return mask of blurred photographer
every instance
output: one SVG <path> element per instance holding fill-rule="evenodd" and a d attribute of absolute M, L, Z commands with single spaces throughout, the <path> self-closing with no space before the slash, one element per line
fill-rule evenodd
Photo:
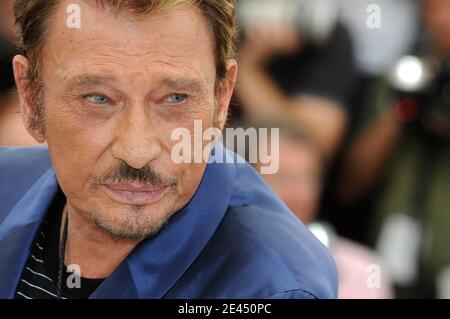
<path fill-rule="evenodd" d="M 450 202 L 448 194 L 450 190 L 450 3 L 446 0 L 423 0 L 424 37 L 419 39 L 417 47 L 409 55 L 402 58 L 393 66 L 379 92 L 376 114 L 357 135 L 347 153 L 343 175 L 341 196 L 354 201 L 365 194 L 380 189 L 376 206 L 372 237 L 377 249 L 383 257 L 397 286 L 397 294 L 401 297 L 450 297 L 450 253 L 448 247 L 450 240 Z"/>
<path fill-rule="evenodd" d="M 393 298 L 393 292 L 391 282 L 382 262 L 375 252 L 365 246 L 338 234 L 333 226 L 319 217 L 318 206 L 323 187 L 324 167 L 323 159 L 317 146 L 305 136 L 302 132 L 286 123 L 274 122 L 269 121 L 264 123 L 251 123 L 257 127 L 279 127 L 279 168 L 277 173 L 262 175 L 265 180 L 291 210 L 313 233 L 329 250 L 335 260 L 339 276 L 339 282 L 338 299 L 380 299 Z M 378 267 L 381 273 L 379 284 L 376 289 L 367 284 L 368 273 L 373 266 Z M 254 166 L 259 169 L 263 163 L 258 163 Z M 271 138 L 267 138 L 267 143 L 271 143 Z"/>
<path fill-rule="evenodd" d="M 334 153 L 346 128 L 347 120 L 346 108 L 353 89 L 354 69 L 351 43 L 348 33 L 337 21 L 338 11 L 333 1 L 289 0 L 240 0 L 238 8 L 238 17 L 243 32 L 239 57 L 240 69 L 237 90 L 238 103 L 242 105 L 245 121 L 256 122 L 269 118 L 287 121 L 304 132 L 318 145 L 325 158 L 330 159 Z"/>

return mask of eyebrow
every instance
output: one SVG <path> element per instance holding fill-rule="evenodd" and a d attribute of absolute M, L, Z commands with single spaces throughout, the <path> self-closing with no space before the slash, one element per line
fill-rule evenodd
<path fill-rule="evenodd" d="M 188 90 L 193 92 L 197 92 L 200 94 L 204 94 L 206 90 L 204 86 L 199 80 L 192 78 L 185 77 L 173 78 L 166 77 L 158 81 L 157 84 L 160 86 L 166 86 L 178 90 Z M 92 74 L 83 74 L 76 76 L 67 81 L 67 86 L 72 89 L 72 88 L 85 87 L 103 84 L 110 84 L 116 82 L 117 79 L 113 76 L 108 75 Z"/>
<path fill-rule="evenodd" d="M 161 85 L 176 89 L 194 91 L 192 92 L 197 92 L 201 94 L 205 94 L 205 88 L 200 81 L 197 80 L 192 78 L 165 78 L 158 82 Z"/>
<path fill-rule="evenodd" d="M 115 77 L 106 75 L 86 74 L 82 74 L 72 78 L 67 82 L 67 86 L 71 88 L 82 87 L 83 87 L 108 83 L 112 83 L 116 81 Z"/>

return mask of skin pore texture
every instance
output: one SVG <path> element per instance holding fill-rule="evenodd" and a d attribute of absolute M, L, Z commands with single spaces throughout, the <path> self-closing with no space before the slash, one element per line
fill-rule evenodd
<path fill-rule="evenodd" d="M 144 18 L 138 18 L 128 13 L 113 14 L 106 8 L 97 7 L 92 1 L 80 1 L 82 24 L 81 29 L 70 29 L 66 27 L 67 14 L 65 9 L 72 2 L 61 0 L 51 18 L 52 22 L 42 55 L 40 70 L 43 86 L 45 130 L 29 129 L 38 142 L 47 142 L 53 166 L 60 186 L 67 198 L 68 232 L 65 265 L 76 264 L 80 266 L 82 276 L 86 278 L 106 278 L 141 241 L 158 233 L 171 217 L 188 203 L 199 186 L 207 164 L 175 164 L 171 158 L 171 150 L 176 141 L 170 140 L 173 129 L 184 127 L 193 130 L 194 120 L 202 120 L 204 130 L 215 125 L 223 129 L 237 74 L 237 66 L 234 60 L 229 61 L 226 75 L 219 90 L 216 89 L 216 67 L 212 34 L 205 19 L 197 8 L 185 7 L 171 10 L 163 14 L 152 14 Z M 14 60 L 15 77 L 19 87 L 21 108 L 25 124 L 29 124 L 36 104 L 30 103 L 32 91 L 25 86 L 28 62 L 24 56 L 16 56 Z"/>

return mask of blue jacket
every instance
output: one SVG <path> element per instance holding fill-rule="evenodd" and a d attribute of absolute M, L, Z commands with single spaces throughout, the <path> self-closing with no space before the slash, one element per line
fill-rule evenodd
<path fill-rule="evenodd" d="M 98 288 L 90 298 L 327 298 L 335 298 L 337 294 L 337 274 L 334 261 L 326 249 L 289 210 L 265 183 L 249 164 L 228 164 L 210 163 L 207 168 L 198 190 L 189 204 L 173 216 L 168 226 L 155 238 L 139 245 Z M 58 189 L 58 184 L 46 148 L 0 148 L 0 298 L 13 298 L 33 240 L 47 209 Z"/>

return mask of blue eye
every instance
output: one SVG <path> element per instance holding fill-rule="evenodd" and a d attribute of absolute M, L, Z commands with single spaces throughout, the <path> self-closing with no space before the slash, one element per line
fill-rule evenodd
<path fill-rule="evenodd" d="M 176 104 L 181 103 L 187 98 L 187 95 L 185 94 L 176 93 L 167 97 L 167 101 L 170 103 Z"/>
<path fill-rule="evenodd" d="M 87 95 L 85 98 L 90 102 L 94 104 L 103 105 L 107 104 L 111 101 L 105 96 L 100 94 L 94 94 L 90 95 Z"/>

